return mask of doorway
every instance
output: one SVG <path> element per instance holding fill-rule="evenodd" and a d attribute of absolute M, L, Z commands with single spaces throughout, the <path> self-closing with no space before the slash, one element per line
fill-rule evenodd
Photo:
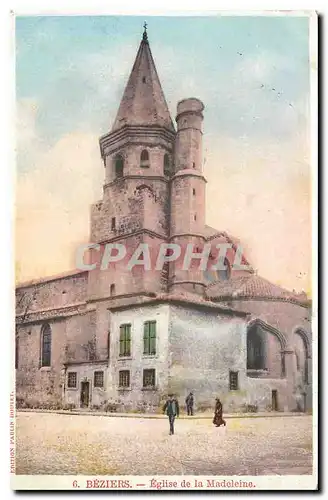
<path fill-rule="evenodd" d="M 88 407 L 89 405 L 90 386 L 90 383 L 88 382 L 81 382 L 81 398 L 80 396 L 81 407 Z"/>
<path fill-rule="evenodd" d="M 278 411 L 278 394 L 277 390 L 272 390 L 272 411 Z"/>

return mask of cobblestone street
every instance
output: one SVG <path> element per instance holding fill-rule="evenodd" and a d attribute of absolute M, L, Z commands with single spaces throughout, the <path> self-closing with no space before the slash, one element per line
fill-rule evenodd
<path fill-rule="evenodd" d="M 137 475 L 271 475 L 296 475 L 312 473 L 312 417 L 240 418 L 228 419 L 226 428 L 215 428 L 210 419 L 176 419 L 176 432 L 175 436 L 168 436 L 168 419 L 152 419 L 107 417 L 103 416 L 27 413 L 17 413 L 16 428 L 16 474 L 34 474 Z"/>

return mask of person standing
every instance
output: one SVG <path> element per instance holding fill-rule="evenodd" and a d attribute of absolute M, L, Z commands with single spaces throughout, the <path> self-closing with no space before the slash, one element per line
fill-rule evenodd
<path fill-rule="evenodd" d="M 179 405 L 177 400 L 172 394 L 168 394 L 168 399 L 165 404 L 163 408 L 163 412 L 164 414 L 165 412 L 169 419 L 170 431 L 170 435 L 174 435 L 174 423 L 175 417 L 179 417 Z"/>
<path fill-rule="evenodd" d="M 226 421 L 222 418 L 223 410 L 222 404 L 219 398 L 216 398 L 215 410 L 214 414 L 213 423 L 216 427 L 220 427 L 223 423 L 224 426 L 226 426 Z"/>
<path fill-rule="evenodd" d="M 194 393 L 190 392 L 187 397 L 185 401 L 186 405 L 187 411 L 188 416 L 193 416 L 193 411 L 194 399 L 193 394 Z"/>

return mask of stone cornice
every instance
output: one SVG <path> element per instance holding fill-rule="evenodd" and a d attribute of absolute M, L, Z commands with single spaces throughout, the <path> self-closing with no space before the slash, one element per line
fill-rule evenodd
<path fill-rule="evenodd" d="M 126 180 L 134 179 L 138 180 L 142 179 L 145 180 L 160 181 L 164 183 L 169 183 L 170 179 L 164 176 L 145 175 L 141 175 L 131 174 L 130 175 L 126 175 L 119 178 L 117 178 L 110 182 L 103 185 L 103 191 L 107 188 Z"/>
<path fill-rule="evenodd" d="M 249 314 L 249 313 L 217 305 L 217 304 L 209 302 L 197 297 L 195 299 L 191 299 L 186 297 L 175 295 L 166 294 L 158 295 L 154 294 L 157 296 L 151 299 L 141 302 L 131 303 L 124 305 L 112 306 L 114 307 L 109 306 L 108 309 L 114 311 L 118 310 L 122 310 L 131 308 L 135 306 L 146 306 L 162 304 L 171 304 L 183 306 L 187 307 L 191 307 L 216 311 L 220 314 L 225 314 L 231 316 L 238 316 L 246 318 Z"/>
<path fill-rule="evenodd" d="M 189 169 L 181 169 L 176 172 L 171 179 L 170 179 L 172 183 L 176 180 L 182 177 L 193 177 L 203 181 L 203 182 L 207 183 L 207 181 L 202 173 Z"/>
<path fill-rule="evenodd" d="M 115 146 L 118 142 L 126 140 L 129 142 L 137 141 L 145 137 L 150 139 L 153 138 L 160 138 L 170 143 L 174 142 L 176 133 L 164 127 L 156 125 L 126 125 L 121 128 L 112 132 L 110 132 L 100 137 L 99 141 L 101 152 L 101 156 L 105 157 L 105 149 L 115 150 Z"/>
<path fill-rule="evenodd" d="M 73 365 L 86 365 L 90 364 L 91 365 L 95 365 L 99 364 L 101 365 L 105 364 L 107 365 L 109 361 L 108 358 L 106 359 L 101 359 L 97 360 L 97 359 L 90 361 L 77 361 L 71 360 L 73 361 L 67 361 L 62 364 L 65 366 L 65 367 Z"/>
<path fill-rule="evenodd" d="M 104 240 L 97 241 L 96 243 L 101 244 L 111 243 L 117 241 L 122 240 L 144 234 L 166 241 L 168 238 L 167 236 L 157 233 L 151 230 L 145 229 L 139 229 L 139 230 L 128 233 L 123 233 L 112 238 L 107 238 Z"/>
<path fill-rule="evenodd" d="M 150 292 L 142 291 L 140 292 L 130 293 L 112 296 L 108 295 L 104 296 L 92 297 L 87 300 L 88 303 L 92 303 L 108 301 L 113 302 L 126 299 L 135 298 L 152 298 L 156 296 L 155 292 Z M 143 300 L 138 303 L 143 303 Z M 111 306 L 109 306 L 109 309 L 111 309 Z"/>
<path fill-rule="evenodd" d="M 206 239 L 203 234 L 197 233 L 189 233 L 185 232 L 187 233 L 177 233 L 170 236 L 169 239 L 170 241 L 176 238 L 185 237 L 194 237 L 201 238 L 205 240 Z"/>
<path fill-rule="evenodd" d="M 70 316 L 86 314 L 92 311 L 91 309 L 86 309 L 86 302 L 81 302 L 79 303 L 73 304 L 66 306 L 54 308 L 42 309 L 30 312 L 25 315 L 21 314 L 16 315 L 16 322 L 17 326 L 25 325 L 27 324 L 39 322 L 52 319 L 52 320 L 61 319 Z M 18 320 L 23 319 L 21 323 Z"/>
<path fill-rule="evenodd" d="M 215 302 L 220 302 L 243 301 L 263 301 L 282 302 L 286 302 L 294 304 L 304 308 L 309 308 L 309 306 L 306 302 L 302 302 L 296 299 L 283 297 L 258 296 L 258 295 L 254 296 L 248 295 L 238 295 L 236 298 L 231 295 L 219 296 L 212 296 L 208 295 L 209 299 Z"/>

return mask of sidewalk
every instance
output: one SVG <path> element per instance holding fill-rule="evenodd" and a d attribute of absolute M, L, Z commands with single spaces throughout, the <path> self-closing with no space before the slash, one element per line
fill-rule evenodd
<path fill-rule="evenodd" d="M 16 412 L 21 413 L 26 412 L 31 413 L 49 413 L 71 415 L 105 416 L 106 417 L 134 418 L 153 419 L 160 419 L 167 418 L 166 415 L 160 414 L 125 413 L 119 413 L 111 412 L 113 413 L 98 411 L 91 411 L 79 409 L 73 410 L 56 410 L 34 409 L 17 409 Z M 305 416 L 310 416 L 306 413 L 290 412 L 260 412 L 256 413 L 242 413 L 224 414 L 224 419 L 243 418 L 269 418 Z M 193 416 L 188 416 L 185 414 L 181 414 L 179 418 L 192 420 L 195 419 L 213 419 L 214 412 L 210 413 L 198 413 Z"/>

